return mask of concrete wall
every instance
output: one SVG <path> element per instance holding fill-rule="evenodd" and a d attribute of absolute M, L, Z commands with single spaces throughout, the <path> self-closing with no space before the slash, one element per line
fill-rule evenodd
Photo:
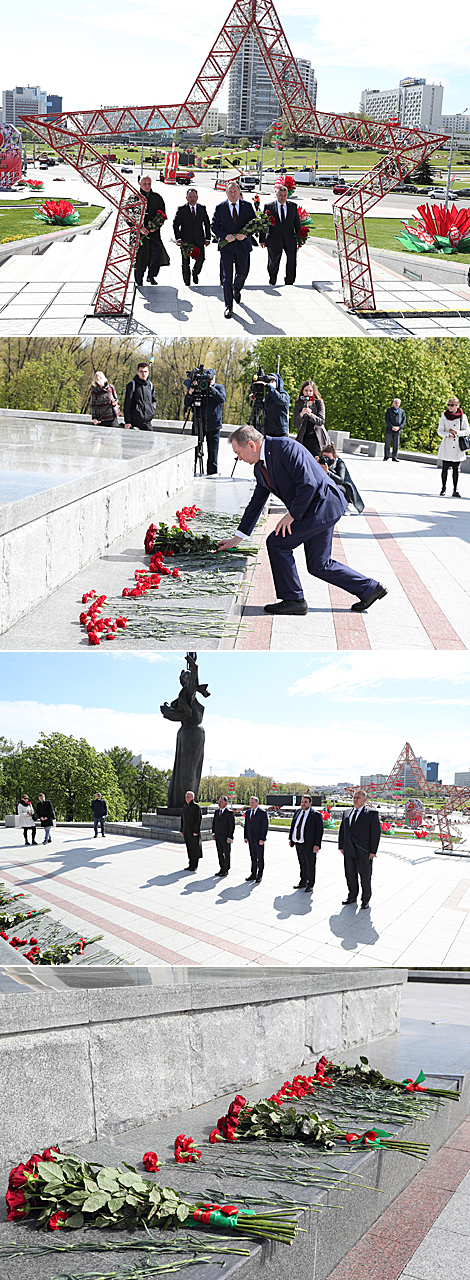
<path fill-rule="evenodd" d="M 89 492 L 84 492 L 84 480 L 61 486 L 65 491 L 60 500 L 56 489 L 49 494 L 41 493 L 10 505 L 0 539 L 0 630 L 2 634 L 118 540 L 150 518 L 155 518 L 159 507 L 192 481 L 194 462 L 194 448 L 190 438 L 177 443 L 173 438 L 168 448 L 169 456 L 149 465 L 149 459 L 144 457 L 140 466 L 129 466 L 128 474 L 114 480 L 103 477 L 90 483 Z M 35 566 L 25 575 L 26 564 Z"/>
<path fill-rule="evenodd" d="M 54 1141 L 60 1145 L 93 1140 L 115 1134 L 245 1088 L 278 1072 L 287 1073 L 313 1062 L 324 1050 L 337 1053 L 368 1039 L 377 1039 L 398 1030 L 401 994 L 406 971 L 385 969 L 318 972 L 278 971 L 189 978 L 185 969 L 156 986 L 117 986 L 98 989 L 57 991 L 49 990 L 0 995 L 0 1167 L 26 1157 Z"/>

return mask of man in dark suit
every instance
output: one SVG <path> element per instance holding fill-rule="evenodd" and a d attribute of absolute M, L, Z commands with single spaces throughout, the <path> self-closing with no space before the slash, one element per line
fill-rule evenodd
<path fill-rule="evenodd" d="M 193 187 L 189 187 L 186 194 L 186 204 L 178 207 L 173 223 L 175 238 L 178 245 L 182 242 L 189 244 L 199 249 L 199 254 L 194 261 L 192 276 L 193 281 L 196 285 L 205 259 L 205 247 L 210 244 L 210 225 L 206 207 L 198 203 L 198 191 Z M 188 286 L 190 285 L 190 257 L 182 252 L 182 271 L 184 283 Z"/>
<path fill-rule="evenodd" d="M 323 831 L 323 816 L 312 808 L 311 796 L 305 795 L 301 799 L 301 807 L 297 810 L 293 817 L 289 834 L 289 843 L 291 848 L 295 845 L 300 867 L 300 881 L 294 888 L 303 888 L 307 894 L 312 891 L 315 882 L 316 864 L 316 856 L 321 846 Z"/>
<path fill-rule="evenodd" d="M 365 909 L 369 906 L 371 895 L 371 881 L 373 860 L 376 856 L 381 836 L 381 828 L 378 812 L 366 805 L 366 792 L 359 788 L 354 795 L 353 808 L 343 813 L 338 842 L 340 851 L 344 856 L 345 873 L 348 889 L 348 896 L 343 905 L 354 904 L 357 900 L 360 879 L 362 896 L 360 908 Z"/>
<path fill-rule="evenodd" d="M 194 792 L 188 791 L 185 795 L 185 803 L 182 808 L 181 823 L 181 831 L 184 837 L 188 855 L 188 870 L 196 873 L 199 860 L 202 856 L 202 846 L 200 834 L 202 815 L 201 808 L 195 801 Z"/>
<path fill-rule="evenodd" d="M 269 823 L 266 811 L 260 807 L 258 797 L 252 796 L 250 800 L 250 808 L 245 812 L 244 833 L 245 842 L 249 845 L 251 860 L 251 874 L 246 878 L 246 882 L 253 881 L 257 883 L 261 882 L 264 869 L 264 849 Z"/>
<path fill-rule="evenodd" d="M 220 870 L 214 874 L 223 877 L 227 876 L 230 866 L 231 844 L 233 840 L 235 825 L 234 813 L 228 807 L 228 798 L 221 794 L 218 801 L 218 808 L 214 814 L 212 826 L 212 837 L 215 841 L 217 848 Z"/>
<path fill-rule="evenodd" d="M 243 233 L 243 227 L 255 217 L 253 205 L 241 198 L 239 184 L 231 181 L 227 187 L 227 199 L 217 205 L 211 224 L 212 230 L 219 243 L 221 258 L 221 271 L 225 305 L 225 318 L 231 318 L 233 311 L 233 300 L 239 303 L 241 299 L 241 292 L 249 272 L 252 244 L 251 237 Z M 229 241 L 224 247 L 220 249 L 220 241 Z"/>
<path fill-rule="evenodd" d="M 297 206 L 288 202 L 288 189 L 284 186 L 279 186 L 276 191 L 277 199 L 264 206 L 264 213 L 268 212 L 274 220 L 274 225 L 266 232 L 260 234 L 260 244 L 267 247 L 268 253 L 268 267 L 269 281 L 272 286 L 276 285 L 279 268 L 283 250 L 286 255 L 286 262 L 285 285 L 293 285 L 296 277 L 297 253 L 297 242 L 296 235 L 300 230 L 300 221 Z"/>
<path fill-rule="evenodd" d="M 159 193 L 152 190 L 152 180 L 148 174 L 144 174 L 141 178 L 139 183 L 140 193 L 146 197 L 146 210 L 141 230 L 142 242 L 138 248 L 134 264 L 135 283 L 141 287 L 146 268 L 148 272 L 148 282 L 153 285 L 157 283 L 156 278 L 162 265 L 169 265 L 170 260 L 164 245 L 161 240 L 161 228 L 153 229 L 148 225 L 156 218 L 157 213 L 165 214 L 165 203 Z"/>
<path fill-rule="evenodd" d="M 400 441 L 401 430 L 406 425 L 406 415 L 404 411 L 401 407 L 401 400 L 395 396 L 391 406 L 386 409 L 385 414 L 385 429 L 384 460 L 389 460 L 390 448 L 392 448 L 392 461 L 398 461 L 398 452 Z"/>
<path fill-rule="evenodd" d="M 253 466 L 257 483 L 251 499 L 240 521 L 236 535 L 219 543 L 221 550 L 229 549 L 250 536 L 270 495 L 275 493 L 288 509 L 267 539 L 267 546 L 278 602 L 264 606 L 266 613 L 303 615 L 309 612 L 293 557 L 293 550 L 303 544 L 308 572 L 359 597 L 351 610 L 362 612 L 387 594 L 387 590 L 376 581 L 331 558 L 332 538 L 335 524 L 344 513 L 347 503 L 335 484 L 304 447 L 291 437 L 265 438 L 252 425 L 235 429 L 230 438 L 236 456 Z"/>

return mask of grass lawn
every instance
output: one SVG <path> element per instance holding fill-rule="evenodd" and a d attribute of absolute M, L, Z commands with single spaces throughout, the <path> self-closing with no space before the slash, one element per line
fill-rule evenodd
<path fill-rule="evenodd" d="M 17 205 L 13 208 L 3 209 L 0 203 L 0 244 L 20 239 L 25 239 L 64 229 L 59 226 L 35 220 L 34 212 L 38 210 L 41 204 L 47 197 L 30 199 L 26 202 L 28 207 Z M 77 207 L 79 214 L 79 221 L 68 229 L 72 231 L 80 226 L 93 222 L 102 211 L 102 206 Z M 57 198 L 68 199 L 62 196 Z"/>
<path fill-rule="evenodd" d="M 404 230 L 399 219 L 378 218 L 366 217 L 367 239 L 369 246 L 384 249 L 407 253 L 394 237 Z M 329 214 L 318 214 L 314 212 L 313 237 L 335 240 L 335 233 L 333 216 Z M 430 255 L 422 255 L 423 259 L 429 257 L 456 262 L 470 263 L 470 254 L 456 253 L 450 255 L 435 252 Z M 404 212 L 404 220 L 408 220 L 406 215 Z M 412 215 L 408 214 L 408 219 Z"/>

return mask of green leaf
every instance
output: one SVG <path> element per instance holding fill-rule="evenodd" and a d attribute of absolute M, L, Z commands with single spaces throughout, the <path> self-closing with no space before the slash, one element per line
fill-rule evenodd
<path fill-rule="evenodd" d="M 53 1162 L 40 1161 L 37 1166 L 39 1176 L 47 1182 L 55 1182 L 62 1183 L 64 1179 L 62 1169 Z"/>
<path fill-rule="evenodd" d="M 97 1176 L 97 1181 L 98 1187 L 102 1190 L 114 1193 L 119 1193 L 119 1184 L 111 1175 L 109 1170 L 105 1169 L 104 1170 L 100 1170 Z"/>
<path fill-rule="evenodd" d="M 179 1221 L 183 1222 L 189 1216 L 191 1211 L 189 1205 L 181 1202 L 177 1207 L 176 1212 L 176 1216 Z"/>
<path fill-rule="evenodd" d="M 64 1197 L 68 1203 L 77 1205 L 81 1205 L 87 1197 L 87 1192 L 82 1190 L 68 1193 Z"/>
<path fill-rule="evenodd" d="M 66 1228 L 76 1229 L 82 1226 L 84 1222 L 83 1212 L 77 1212 L 69 1216 L 65 1224 Z"/>
<path fill-rule="evenodd" d="M 108 1200 L 108 1208 L 110 1213 L 114 1214 L 119 1212 L 126 1200 L 125 1195 L 117 1195 L 115 1196 L 111 1196 Z"/>
<path fill-rule="evenodd" d="M 134 1207 L 139 1204 L 139 1199 L 129 1191 L 125 1198 L 125 1203 Z"/>
<path fill-rule="evenodd" d="M 101 1191 L 98 1191 L 91 1194 L 84 1202 L 82 1206 L 82 1211 L 85 1213 L 91 1213 L 95 1212 L 104 1206 L 108 1201 L 108 1197 L 106 1193 Z"/>

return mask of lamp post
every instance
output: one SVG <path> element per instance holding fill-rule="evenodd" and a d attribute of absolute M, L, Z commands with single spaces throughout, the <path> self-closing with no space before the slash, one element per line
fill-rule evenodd
<path fill-rule="evenodd" d="M 456 114 L 452 118 L 451 138 L 447 173 L 447 177 L 445 201 L 445 210 L 447 211 L 448 207 L 451 181 L 452 162 L 454 145 Z M 462 115 L 466 113 L 468 109 L 466 107 L 462 113 L 457 113 Z"/>

